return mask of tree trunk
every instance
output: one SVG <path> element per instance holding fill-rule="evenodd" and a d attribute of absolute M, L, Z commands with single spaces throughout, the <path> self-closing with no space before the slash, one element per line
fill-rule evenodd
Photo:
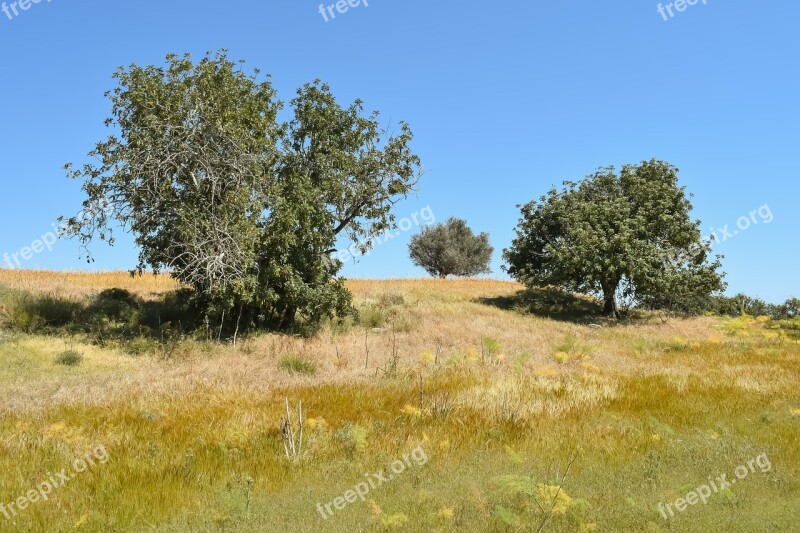
<path fill-rule="evenodd" d="M 282 330 L 287 330 L 294 326 L 295 322 L 295 317 L 297 312 L 297 308 L 293 306 L 290 306 L 285 309 L 283 317 L 281 321 L 280 328 Z"/>
<path fill-rule="evenodd" d="M 604 284 L 603 289 L 604 302 L 603 315 L 612 315 L 619 320 L 621 317 L 619 310 L 618 310 L 615 297 L 616 293 L 616 287 L 610 287 Z"/>

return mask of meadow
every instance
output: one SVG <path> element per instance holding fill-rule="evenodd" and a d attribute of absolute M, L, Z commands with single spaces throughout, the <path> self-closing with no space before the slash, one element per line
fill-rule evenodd
<path fill-rule="evenodd" d="M 0 517 L 1 531 L 579 531 L 796 531 L 800 522 L 800 347 L 797 324 L 750 316 L 681 318 L 642 314 L 619 322 L 573 312 L 586 301 L 565 302 L 526 292 L 516 283 L 490 280 L 348 280 L 361 320 L 329 323 L 312 335 L 257 334 L 228 340 L 184 335 L 180 325 L 159 320 L 159 329 L 131 332 L 111 318 L 84 329 L 70 328 L 68 313 L 91 304 L 104 289 L 122 289 L 142 302 L 161 300 L 179 287 L 168 276 L 131 278 L 127 273 L 67 273 L 0 270 L 0 504 L 7 506 L 102 445 L 108 460 L 96 463 L 38 501 Z M 298 401 L 304 414 L 303 444 L 295 460 L 286 456 L 280 425 L 288 399 L 296 432 Z M 673 502 L 723 474 L 737 482 L 678 512 Z M 404 468 L 356 499 L 348 492 L 376 472 L 388 473 L 405 456 Z M 736 478 L 737 467 L 752 464 L 755 457 L 768 457 L 743 478 Z M 340 498 L 330 514 L 318 510 Z"/>

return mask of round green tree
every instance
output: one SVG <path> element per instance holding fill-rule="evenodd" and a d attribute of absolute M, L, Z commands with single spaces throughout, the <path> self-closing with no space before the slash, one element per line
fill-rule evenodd
<path fill-rule="evenodd" d="M 666 162 L 651 159 L 636 165 L 625 165 L 618 174 L 613 167 L 603 168 L 579 182 L 565 182 L 562 190 L 552 189 L 538 200 L 521 206 L 522 216 L 516 229 L 516 237 L 504 254 L 507 273 L 527 286 L 551 286 L 575 292 L 595 294 L 602 298 L 605 313 L 619 316 L 617 299 L 622 298 L 652 307 L 673 308 L 689 311 L 698 308 L 703 300 L 724 288 L 719 259 L 710 260 L 708 244 L 702 241 L 699 222 L 690 218 L 692 206 L 684 188 L 678 185 L 678 169 Z"/>
<path fill-rule="evenodd" d="M 426 227 L 417 235 L 413 236 L 409 245 L 410 258 L 414 264 L 426 270 L 430 275 L 444 279 L 451 275 L 456 276 L 473 276 L 491 271 L 489 266 L 493 250 L 489 242 L 489 236 L 485 233 L 475 235 L 464 220 L 450 217 L 446 222 Z"/>

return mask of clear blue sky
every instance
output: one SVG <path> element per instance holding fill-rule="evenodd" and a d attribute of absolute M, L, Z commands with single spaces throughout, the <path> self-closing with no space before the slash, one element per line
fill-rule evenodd
<path fill-rule="evenodd" d="M 80 164 L 93 144 L 110 133 L 101 125 L 111 109 L 103 93 L 113 87 L 111 74 L 118 65 L 162 63 L 167 52 L 200 54 L 226 47 L 232 56 L 271 74 L 282 98 L 287 101 L 302 83 L 319 78 L 329 83 L 343 104 L 359 96 L 388 122 L 408 121 L 416 133 L 415 146 L 427 169 L 417 196 L 397 208 L 401 217 L 429 205 L 439 221 L 451 216 L 465 217 L 476 231 L 488 231 L 495 247 L 494 276 L 502 276 L 500 250 L 509 244 L 519 214 L 516 205 L 536 197 L 565 179 L 579 179 L 600 166 L 638 162 L 655 156 L 679 166 L 683 182 L 695 196 L 695 215 L 708 227 L 736 226 L 737 218 L 767 203 L 774 218 L 768 225 L 762 221 L 720 244 L 731 292 L 744 291 L 776 302 L 800 293 L 798 238 L 800 177 L 796 160 L 800 147 L 800 72 L 798 68 L 800 3 L 793 1 L 702 0 L 665 21 L 650 0 L 457 2 L 442 0 L 371 0 L 325 23 L 317 0 L 175 0 L 99 1 L 42 0 L 10 19 L 0 10 L 0 118 L 0 254 L 17 252 L 48 231 L 58 215 L 76 213 L 82 200 L 78 184 L 65 179 L 60 167 L 69 160 Z M 424 276 L 408 262 L 406 244 L 413 230 L 379 247 L 371 256 L 345 267 L 347 277 Z M 69 269 L 88 268 L 79 262 L 76 242 L 62 242 L 24 262 L 26 268 Z M 127 238 L 114 249 L 96 245 L 94 269 L 129 269 L 135 264 L 136 252 Z"/>

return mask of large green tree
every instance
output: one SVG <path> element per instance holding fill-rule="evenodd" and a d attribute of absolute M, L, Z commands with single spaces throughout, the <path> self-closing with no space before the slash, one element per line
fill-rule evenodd
<path fill-rule="evenodd" d="M 490 272 L 490 264 L 493 248 L 490 244 L 488 234 L 484 233 L 475 235 L 464 220 L 456 218 L 449 218 L 446 222 L 423 228 L 421 232 L 413 237 L 409 245 L 409 251 L 412 262 L 417 266 L 424 268 L 429 274 L 443 279 L 450 275 L 461 276 L 472 276 Z"/>
<path fill-rule="evenodd" d="M 377 112 L 365 115 L 361 100 L 342 108 L 327 85 L 316 81 L 300 88 L 291 103 L 291 114 L 285 123 L 277 119 L 283 106 L 270 82 L 256 70 L 246 74 L 242 62 L 233 62 L 223 51 L 194 62 L 190 56 L 167 56 L 167 66 L 133 66 L 116 71 L 117 87 L 107 94 L 114 106 L 106 124 L 116 131 L 89 154 L 95 161 L 75 170 L 67 164 L 69 176 L 82 180 L 88 206 L 103 200 L 110 208 L 93 216 L 69 219 L 69 228 L 87 245 L 96 237 L 114 244 L 113 227 L 120 224 L 133 235 L 140 251 L 137 270 L 167 271 L 195 291 L 196 299 L 208 311 L 237 313 L 251 323 L 290 326 L 298 315 L 313 320 L 350 311 L 350 296 L 337 276 L 342 264 L 330 255 L 344 235 L 367 249 L 373 238 L 394 227 L 393 205 L 411 192 L 419 176 L 420 160 L 409 147 L 414 135 L 403 122 L 393 136 L 379 126 Z"/>
<path fill-rule="evenodd" d="M 522 215 L 512 245 L 504 253 L 508 274 L 529 286 L 553 286 L 572 291 L 599 295 L 603 300 L 605 313 L 618 315 L 618 299 L 623 298 L 655 307 L 694 308 L 693 300 L 706 297 L 724 288 L 719 260 L 709 258 L 708 245 L 701 240 L 700 221 L 691 220 L 692 205 L 684 188 L 678 185 L 678 169 L 666 162 L 651 159 L 636 165 L 625 165 L 618 174 L 613 167 L 603 168 L 579 182 L 565 182 L 562 190 L 552 189 L 538 200 L 521 206 Z"/>

